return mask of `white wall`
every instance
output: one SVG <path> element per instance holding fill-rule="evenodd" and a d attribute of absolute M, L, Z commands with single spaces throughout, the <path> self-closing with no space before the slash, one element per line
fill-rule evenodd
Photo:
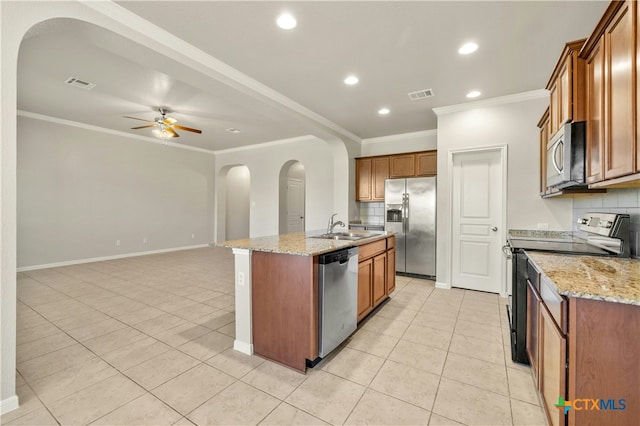
<path fill-rule="evenodd" d="M 250 237 L 274 235 L 279 234 L 279 186 L 280 172 L 284 164 L 292 160 L 299 161 L 304 166 L 306 187 L 305 204 L 306 215 L 305 226 L 307 230 L 323 229 L 332 213 L 338 210 L 333 204 L 335 150 L 323 141 L 315 137 L 310 136 L 282 142 L 266 144 L 251 149 L 222 152 L 216 154 L 216 175 L 230 165 L 245 164 L 251 173 L 250 197 L 251 201 L 250 216 Z M 216 241 L 220 242 L 227 239 L 218 219 Z M 217 213 L 223 209 L 222 192 L 216 191 Z M 347 209 L 342 206 L 339 219 L 345 221 Z M 346 161 L 347 154 L 345 149 L 342 160 Z M 344 185 L 350 185 L 345 179 Z M 348 204 L 344 199 L 344 207 Z"/>
<path fill-rule="evenodd" d="M 226 178 L 227 182 L 226 199 L 226 235 L 229 240 L 248 238 L 250 234 L 250 191 L 251 179 L 249 169 L 245 166 L 236 166 L 229 169 Z"/>
<path fill-rule="evenodd" d="M 408 152 L 413 152 L 437 149 L 437 130 L 425 131 L 394 135 L 375 138 L 363 139 L 362 143 L 361 154 L 362 157 L 370 156 L 383 155 Z"/>
<path fill-rule="evenodd" d="M 449 203 L 450 179 L 448 175 L 448 154 L 450 150 L 463 148 L 508 145 L 507 207 L 507 229 L 536 229 L 539 223 L 547 224 L 549 230 L 572 230 L 572 200 L 564 198 L 542 199 L 539 195 L 539 130 L 536 125 L 549 102 L 547 95 L 542 92 L 479 102 L 458 108 L 448 107 L 435 111 L 438 115 L 438 153 L 437 218 L 437 282 L 449 286 L 451 265 L 450 252 L 450 241 L 451 229 Z"/>
<path fill-rule="evenodd" d="M 18 268 L 205 244 L 210 242 L 213 220 L 213 155 L 143 141 L 131 138 L 26 117 L 18 116 L 18 225 L 17 242 Z"/>

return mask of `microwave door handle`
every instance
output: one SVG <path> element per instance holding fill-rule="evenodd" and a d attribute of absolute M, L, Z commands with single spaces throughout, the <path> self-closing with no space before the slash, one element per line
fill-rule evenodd
<path fill-rule="evenodd" d="M 563 144 L 560 140 L 555 143 L 555 144 L 553 148 L 552 163 L 553 166 L 557 173 L 561 175 L 562 171 L 558 165 L 556 160 L 557 158 L 557 150 L 560 149 Z"/>

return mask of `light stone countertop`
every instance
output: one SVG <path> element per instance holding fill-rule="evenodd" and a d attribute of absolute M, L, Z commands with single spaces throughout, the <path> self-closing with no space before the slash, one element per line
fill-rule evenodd
<path fill-rule="evenodd" d="M 571 255 L 532 251 L 526 251 L 528 256 L 538 268 L 556 287 L 559 294 L 568 297 L 578 297 L 627 304 L 640 305 L 640 260 L 610 257 Z"/>
<path fill-rule="evenodd" d="M 336 240 L 316 238 L 310 238 L 311 236 L 323 234 L 325 231 L 313 231 L 253 238 L 227 241 L 215 244 L 217 246 L 244 249 L 259 251 L 297 255 L 312 256 L 329 252 L 348 247 L 358 246 L 382 239 L 394 234 L 393 232 L 365 231 L 350 230 L 349 232 L 371 234 L 375 234 L 375 236 L 355 241 L 345 240 Z"/>

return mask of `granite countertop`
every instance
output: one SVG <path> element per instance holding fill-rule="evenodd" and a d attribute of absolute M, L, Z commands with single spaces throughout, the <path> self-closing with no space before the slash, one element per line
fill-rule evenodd
<path fill-rule="evenodd" d="M 623 258 L 592 256 L 570 255 L 531 251 L 526 254 L 544 275 L 555 285 L 559 294 L 568 297 L 578 297 L 627 304 L 640 305 L 640 260 Z"/>
<path fill-rule="evenodd" d="M 215 244 L 217 246 L 287 254 L 310 256 L 317 255 L 348 247 L 358 246 L 382 239 L 394 234 L 393 232 L 359 231 L 352 230 L 348 232 L 370 234 L 375 234 L 375 236 L 355 241 L 345 240 L 336 240 L 316 238 L 310 238 L 314 235 L 319 235 L 324 233 L 324 231 L 314 231 L 253 238 L 227 241 Z"/>

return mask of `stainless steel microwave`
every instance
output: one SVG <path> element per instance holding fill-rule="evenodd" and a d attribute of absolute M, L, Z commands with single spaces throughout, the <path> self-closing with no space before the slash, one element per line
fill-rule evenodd
<path fill-rule="evenodd" d="M 575 187 L 586 187 L 585 173 L 586 169 L 585 165 L 586 161 L 586 122 L 582 121 L 563 124 L 556 134 L 551 138 L 547 145 L 546 154 L 546 167 L 547 185 L 559 189 L 563 189 Z"/>

